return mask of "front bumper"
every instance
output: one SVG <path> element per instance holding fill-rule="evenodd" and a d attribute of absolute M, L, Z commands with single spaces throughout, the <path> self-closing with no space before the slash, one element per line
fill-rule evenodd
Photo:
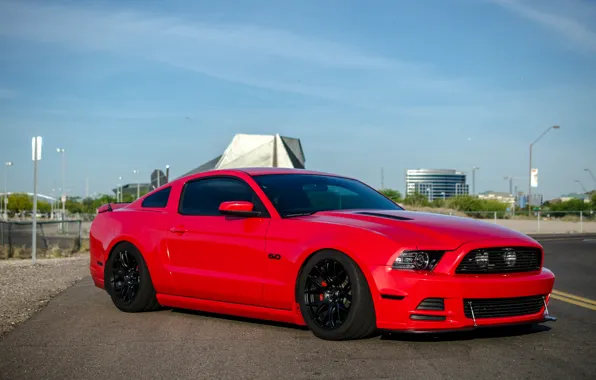
<path fill-rule="evenodd" d="M 545 322 L 553 319 L 548 314 L 547 307 L 556 276 L 549 270 L 544 267 L 540 272 L 503 275 L 456 275 L 445 273 L 420 273 L 394 270 L 387 266 L 379 266 L 372 271 L 379 294 L 375 301 L 375 308 L 377 319 L 377 327 L 381 330 L 417 332 L 435 332 L 473 329 L 480 327 L 501 326 Z M 479 317 L 467 315 L 464 309 L 465 299 L 498 299 L 525 297 L 540 296 L 544 305 L 530 314 L 486 318 L 481 312 Z M 443 310 L 423 310 L 417 309 L 422 301 L 429 298 L 441 299 L 443 303 Z"/>

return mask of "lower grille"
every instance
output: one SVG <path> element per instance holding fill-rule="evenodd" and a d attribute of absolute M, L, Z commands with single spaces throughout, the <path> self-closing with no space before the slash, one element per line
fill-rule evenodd
<path fill-rule="evenodd" d="M 443 311 L 444 309 L 444 299 L 440 298 L 426 298 L 418 305 L 416 309 L 419 310 L 424 310 Z"/>
<path fill-rule="evenodd" d="M 465 316 L 471 319 L 496 318 L 511 317 L 535 314 L 540 312 L 544 306 L 544 300 L 542 295 L 535 296 L 512 298 L 469 299 L 463 299 Z"/>

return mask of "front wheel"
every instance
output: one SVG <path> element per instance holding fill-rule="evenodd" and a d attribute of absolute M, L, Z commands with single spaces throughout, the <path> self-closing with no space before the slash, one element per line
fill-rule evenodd
<path fill-rule="evenodd" d="M 324 340 L 345 340 L 365 338 L 376 331 L 376 319 L 374 305 L 368 284 L 364 275 L 355 262 L 343 253 L 331 250 L 325 250 L 317 253 L 310 258 L 301 272 L 298 282 L 298 293 L 300 309 L 305 322 L 314 335 Z"/>
<path fill-rule="evenodd" d="M 127 242 L 125 243 L 120 243 L 114 250 L 106 263 L 105 276 L 106 289 L 116 307 L 122 311 L 129 312 L 137 312 L 154 310 L 159 308 L 155 290 L 145 261 L 138 249 L 132 244 Z"/>

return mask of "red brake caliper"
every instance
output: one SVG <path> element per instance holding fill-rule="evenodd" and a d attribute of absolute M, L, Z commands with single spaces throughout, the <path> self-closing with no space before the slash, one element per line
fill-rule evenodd
<path fill-rule="evenodd" d="M 322 281 L 321 284 L 322 287 L 327 287 L 327 283 L 324 281 Z M 324 299 L 324 295 L 322 294 L 320 294 L 320 301 L 323 301 Z"/>

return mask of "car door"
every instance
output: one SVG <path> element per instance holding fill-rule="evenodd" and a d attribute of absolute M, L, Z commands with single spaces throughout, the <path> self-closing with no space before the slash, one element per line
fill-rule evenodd
<path fill-rule="evenodd" d="M 198 298 L 251 305 L 262 305 L 263 277 L 266 259 L 265 239 L 270 221 L 267 210 L 251 187 L 241 178 L 224 176 L 195 179 L 186 183 L 181 192 L 177 213 L 170 219 L 171 225 L 167 240 L 171 274 L 179 295 Z M 226 201 L 249 201 L 255 204 L 254 210 L 263 211 L 260 217 L 243 217 L 223 215 L 219 212 L 219 204 Z"/>

